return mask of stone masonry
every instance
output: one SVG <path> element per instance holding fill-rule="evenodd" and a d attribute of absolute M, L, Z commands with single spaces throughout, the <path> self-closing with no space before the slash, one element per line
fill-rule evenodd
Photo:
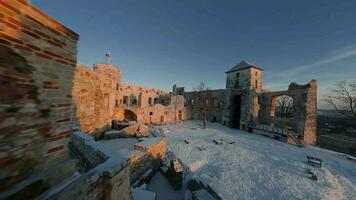
<path fill-rule="evenodd" d="M 158 89 L 151 88 L 126 84 L 121 82 L 121 74 L 118 68 L 109 64 L 97 63 L 92 70 L 83 65 L 78 65 L 76 72 L 74 81 L 73 96 L 76 106 L 77 117 L 82 130 L 96 135 L 98 133 L 99 135 L 110 126 L 113 120 L 125 121 L 135 121 L 146 124 L 162 124 L 185 120 L 185 115 L 184 100 L 183 96 L 177 95 L 173 95 Z"/>
<path fill-rule="evenodd" d="M 75 163 L 68 165 L 69 160 L 68 145 L 71 133 L 68 125 L 71 121 L 72 111 L 71 107 L 72 99 L 71 93 L 75 67 L 76 67 L 78 35 L 31 5 L 25 0 L 0 0 L 0 7 L 0 133 L 1 142 L 0 147 L 0 193 L 8 197 L 17 192 L 17 196 L 11 196 L 15 199 L 29 195 L 26 191 L 31 191 L 31 195 L 36 195 L 73 174 Z M 52 179 L 38 178 L 44 174 Z M 34 183 L 37 189 L 31 190 Z M 61 170 L 62 174 L 56 175 Z M 11 186 L 12 190 L 8 190 Z"/>
<path fill-rule="evenodd" d="M 242 61 L 238 64 L 226 72 L 226 88 L 222 89 L 209 91 L 212 97 L 208 100 L 211 110 L 208 117 L 210 122 L 218 122 L 224 125 L 235 128 L 240 128 L 246 130 L 250 130 L 257 125 L 267 125 L 271 127 L 271 131 L 275 128 L 288 128 L 288 131 L 294 132 L 302 136 L 303 141 L 308 144 L 315 144 L 316 140 L 316 127 L 317 91 L 317 83 L 314 79 L 309 83 L 305 85 L 299 85 L 293 82 L 286 91 L 276 91 L 272 92 L 262 87 L 262 75 L 263 69 L 257 66 L 250 64 L 246 61 Z M 292 118 L 284 118 L 275 116 L 276 104 L 276 97 L 287 95 L 293 99 L 293 103 L 294 109 Z M 186 114 L 186 119 L 198 119 L 202 117 L 194 112 L 194 103 L 197 99 L 196 92 L 183 92 L 185 100 Z"/>

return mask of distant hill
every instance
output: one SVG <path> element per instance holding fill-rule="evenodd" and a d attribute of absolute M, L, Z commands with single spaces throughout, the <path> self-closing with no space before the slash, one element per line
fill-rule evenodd
<path fill-rule="evenodd" d="M 318 133 L 321 134 L 327 134 L 332 133 L 337 134 L 348 135 L 346 136 L 356 137 L 356 131 L 355 133 L 356 127 L 356 122 L 345 117 L 337 112 L 333 110 L 322 109 L 318 109 L 317 113 L 318 117 L 317 121 L 318 127 Z"/>

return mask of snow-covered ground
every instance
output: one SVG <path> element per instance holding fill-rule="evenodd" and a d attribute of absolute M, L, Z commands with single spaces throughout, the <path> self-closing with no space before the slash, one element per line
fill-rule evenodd
<path fill-rule="evenodd" d="M 147 187 L 147 190 L 156 192 L 158 200 L 184 200 L 185 192 L 185 190 L 183 189 L 177 191 L 172 188 L 167 178 L 159 171 L 153 177 L 150 181 Z"/>
<path fill-rule="evenodd" d="M 166 137 L 168 141 L 168 149 L 176 154 L 177 157 L 190 169 L 191 173 L 186 178 L 187 181 L 193 175 L 200 176 L 204 174 L 210 176 L 215 181 L 223 185 L 227 193 L 231 194 L 236 199 L 356 199 L 356 161 L 347 159 L 338 153 L 310 146 L 303 148 L 288 144 L 269 138 L 235 129 L 231 129 L 227 127 L 214 123 L 210 123 L 208 129 L 200 129 L 197 121 L 186 121 L 186 122 L 174 125 L 169 125 L 163 126 L 169 130 L 169 134 Z M 306 155 L 308 155 L 320 158 L 324 161 L 322 168 L 313 167 L 307 164 Z M 318 177 L 318 181 L 311 180 L 308 173 L 308 169 L 314 170 Z M 223 144 L 217 145 L 212 140 L 222 141 Z M 185 140 L 190 143 L 186 144 Z"/>

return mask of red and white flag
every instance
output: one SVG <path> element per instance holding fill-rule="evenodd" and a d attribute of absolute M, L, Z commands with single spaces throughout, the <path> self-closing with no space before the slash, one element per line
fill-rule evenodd
<path fill-rule="evenodd" d="M 108 58 L 112 57 L 111 56 L 111 53 L 109 52 L 108 52 L 104 55 Z"/>
<path fill-rule="evenodd" d="M 110 52 L 106 52 L 108 53 L 105 53 L 105 57 L 107 57 L 107 63 L 110 64 L 111 53 Z"/>

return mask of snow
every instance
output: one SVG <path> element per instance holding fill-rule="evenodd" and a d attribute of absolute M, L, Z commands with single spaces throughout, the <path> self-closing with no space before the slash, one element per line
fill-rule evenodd
<path fill-rule="evenodd" d="M 184 200 L 185 192 L 185 190 L 183 189 L 178 190 L 174 190 L 171 186 L 167 178 L 159 171 L 151 178 L 151 179 L 147 186 L 147 190 L 149 190 L 157 193 L 157 199 L 164 200 Z"/>
<path fill-rule="evenodd" d="M 107 160 L 95 167 L 92 171 L 98 172 L 96 176 L 92 176 L 90 180 L 94 180 L 98 178 L 98 174 L 105 172 L 107 173 L 111 173 L 113 174 L 119 171 L 125 166 L 128 164 L 129 158 L 120 154 L 118 154 L 116 150 L 111 148 L 104 144 L 93 140 L 95 139 L 89 135 L 82 132 L 78 130 L 78 131 L 73 132 L 72 137 L 72 142 L 77 141 L 78 143 L 83 142 L 85 146 L 91 147 L 93 151 L 97 151 L 101 153 Z M 89 153 L 91 152 L 86 152 Z"/>
<path fill-rule="evenodd" d="M 169 132 L 170 131 L 166 128 L 164 128 L 160 126 L 153 126 L 151 127 L 150 128 L 150 133 L 155 137 L 162 137 L 166 136 Z"/>
<path fill-rule="evenodd" d="M 193 192 L 197 200 L 215 200 L 214 197 L 213 197 L 205 190 L 198 190 Z"/>
<path fill-rule="evenodd" d="M 132 191 L 133 199 L 136 200 L 155 200 L 156 198 L 156 194 L 153 192 L 141 189 L 133 189 Z"/>
<path fill-rule="evenodd" d="M 184 166 L 188 166 L 190 172 L 185 178 L 185 182 L 194 176 L 199 177 L 211 177 L 205 180 L 210 181 L 209 186 L 218 186 L 219 193 L 225 192 L 230 195 L 235 199 L 356 199 L 356 161 L 347 159 L 341 154 L 327 150 L 312 146 L 301 148 L 269 138 L 235 129 L 231 129 L 220 124 L 210 123 L 207 129 L 200 129 L 196 121 L 185 121 L 187 122 L 174 125 L 166 125 L 162 128 L 167 128 L 169 132 L 166 137 L 168 144 L 168 150 L 174 153 Z M 307 164 L 307 156 L 317 157 L 323 159 L 323 168 L 314 167 Z M 310 180 L 308 172 L 311 168 L 318 177 L 318 181 Z M 223 145 L 216 145 L 213 141 L 213 139 L 221 141 Z M 161 184 L 161 190 L 169 184 Z M 162 198 L 165 199 L 181 199 L 180 197 L 174 198 Z M 189 144 L 185 144 L 184 140 L 188 140 Z M 232 140 L 236 142 L 231 144 Z M 147 188 L 150 189 L 150 183 Z M 159 198 L 159 192 L 157 194 Z"/>
<path fill-rule="evenodd" d="M 138 139 L 136 138 L 122 138 L 118 139 L 102 140 L 98 141 L 99 142 L 109 146 L 114 149 L 118 150 L 125 149 L 134 150 L 134 143 L 135 145 L 138 141 Z"/>

